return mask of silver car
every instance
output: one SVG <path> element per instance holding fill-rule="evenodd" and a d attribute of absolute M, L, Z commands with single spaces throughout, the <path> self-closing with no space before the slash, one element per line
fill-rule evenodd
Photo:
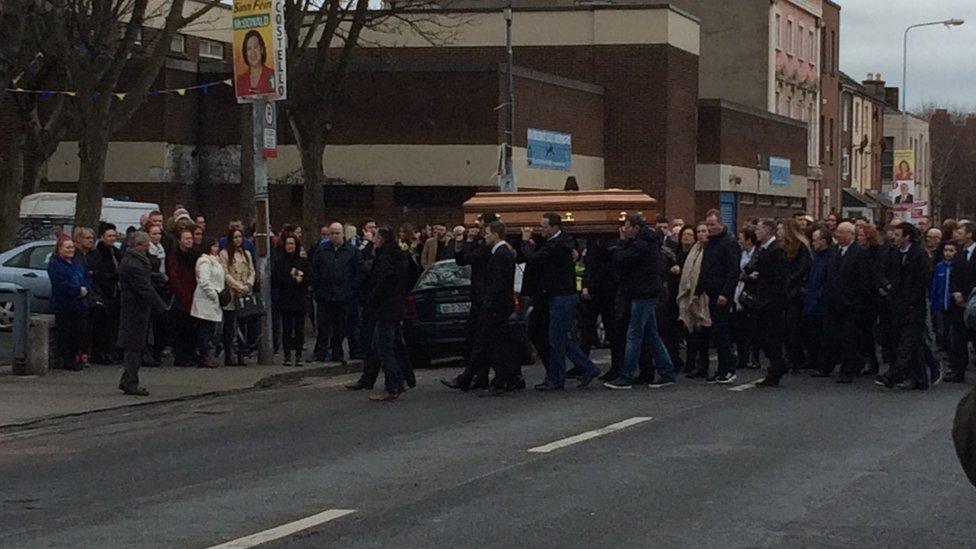
<path fill-rule="evenodd" d="M 24 244 L 7 251 L 0 253 L 0 282 L 12 283 L 28 288 L 31 292 L 31 313 L 50 313 L 50 303 L 51 289 L 47 270 L 48 262 L 54 250 L 55 241 L 37 241 Z M 12 303 L 2 294 L 0 294 L 0 330 L 6 331 L 11 330 L 14 312 Z"/>

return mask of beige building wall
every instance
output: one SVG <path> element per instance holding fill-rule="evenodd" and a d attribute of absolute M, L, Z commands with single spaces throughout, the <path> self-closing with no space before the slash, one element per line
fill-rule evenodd
<path fill-rule="evenodd" d="M 753 167 L 745 167 L 722 164 L 697 164 L 696 169 L 696 191 L 748 193 L 796 198 L 807 198 L 807 180 L 806 176 L 791 174 L 789 186 L 772 186 L 769 170 L 757 170 Z M 732 180 L 739 180 L 739 183 L 733 183 Z"/>

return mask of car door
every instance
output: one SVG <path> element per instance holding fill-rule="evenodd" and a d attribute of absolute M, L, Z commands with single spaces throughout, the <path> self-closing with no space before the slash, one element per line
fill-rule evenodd
<path fill-rule="evenodd" d="M 32 305 L 32 312 L 43 313 L 49 312 L 49 301 L 51 292 L 47 269 L 47 265 L 54 248 L 54 243 L 35 243 L 30 245 L 4 262 L 1 269 L 3 281 L 13 283 L 28 288 L 31 292 L 33 300 Z"/>

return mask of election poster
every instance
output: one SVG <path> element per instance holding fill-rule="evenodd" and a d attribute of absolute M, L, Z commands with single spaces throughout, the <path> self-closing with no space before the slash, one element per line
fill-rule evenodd
<path fill-rule="evenodd" d="M 285 0 L 233 0 L 233 59 L 235 91 L 240 104 L 259 98 L 270 100 L 283 100 L 287 98 L 286 73 L 286 46 L 284 16 Z"/>

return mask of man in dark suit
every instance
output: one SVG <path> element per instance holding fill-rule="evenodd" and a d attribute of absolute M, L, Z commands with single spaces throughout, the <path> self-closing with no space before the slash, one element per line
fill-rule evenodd
<path fill-rule="evenodd" d="M 861 372 L 864 360 L 859 351 L 858 335 L 864 330 L 860 325 L 861 312 L 867 298 L 875 291 L 871 283 L 867 252 L 855 242 L 855 226 L 848 221 L 838 225 L 835 235 L 837 242 L 837 250 L 835 259 L 827 268 L 825 284 L 825 295 L 827 306 L 827 328 L 829 339 L 829 346 L 840 352 L 841 372 L 838 383 L 852 383 L 853 379 Z M 829 377 L 838 361 L 836 353 L 823 364 L 821 372 L 815 373 L 813 377 Z"/>
<path fill-rule="evenodd" d="M 497 220 L 485 227 L 485 243 L 489 250 L 490 256 L 486 268 L 486 282 L 481 300 L 469 363 L 473 365 L 476 378 L 487 378 L 491 368 L 495 370 L 494 382 L 482 394 L 488 396 L 500 395 L 513 387 L 515 383 L 511 354 L 511 342 L 507 329 L 508 321 L 514 309 L 514 288 L 515 254 L 505 241 L 507 234 L 506 226 Z"/>
<path fill-rule="evenodd" d="M 118 282 L 121 288 L 120 295 L 121 320 L 118 335 L 118 345 L 124 352 L 124 370 L 118 388 L 128 395 L 148 396 L 148 391 L 140 385 L 138 373 L 142 362 L 142 356 L 148 345 L 148 338 L 152 314 L 164 311 L 166 306 L 151 284 L 151 263 L 147 253 L 149 246 L 149 234 L 139 231 L 130 236 L 126 251 L 118 268 Z"/>
<path fill-rule="evenodd" d="M 890 388 L 899 382 L 898 387 L 906 390 L 927 389 L 929 384 L 927 372 L 922 357 L 923 332 L 927 329 L 925 322 L 927 311 L 926 294 L 930 277 L 927 257 L 919 241 L 917 229 L 908 223 L 902 223 L 893 230 L 893 244 L 899 258 L 887 269 L 888 285 L 882 290 L 890 296 L 896 358 L 894 364 L 887 375 L 879 376 L 878 383 Z"/>
<path fill-rule="evenodd" d="M 710 333 L 718 352 L 718 371 L 720 376 L 732 375 L 735 367 L 731 350 L 732 342 L 730 326 L 731 306 L 740 273 L 739 263 L 741 251 L 735 240 L 730 234 L 718 210 L 710 210 L 705 217 L 709 235 L 703 254 L 698 285 L 695 290 L 695 296 L 708 295 L 709 311 L 712 323 Z M 698 371 L 688 375 L 690 378 L 707 376 L 707 372 Z"/>
<path fill-rule="evenodd" d="M 781 378 L 788 370 L 783 354 L 785 316 L 788 298 L 786 281 L 789 268 L 789 261 L 786 251 L 776 237 L 776 222 L 770 219 L 763 219 L 757 224 L 755 232 L 759 245 L 752 260 L 743 272 L 746 278 L 744 291 L 752 295 L 753 314 L 757 328 L 758 344 L 770 362 L 768 375 L 756 385 L 763 387 L 778 387 Z"/>
<path fill-rule="evenodd" d="M 584 370 L 579 383 L 580 388 L 588 386 L 600 371 L 569 336 L 578 303 L 578 296 L 576 292 L 575 264 L 573 260 L 574 239 L 562 230 L 562 219 L 556 212 L 546 212 L 540 223 L 545 241 L 541 246 L 533 241 L 532 228 L 522 228 L 522 252 L 529 262 L 527 269 L 538 270 L 539 297 L 547 302 L 549 313 L 548 345 L 549 349 L 549 365 L 546 382 L 534 386 L 538 391 L 561 391 L 564 387 L 566 374 L 565 363 L 567 358 Z"/>
<path fill-rule="evenodd" d="M 965 325 L 963 315 L 967 301 L 976 286 L 976 241 L 974 241 L 974 223 L 969 220 L 960 223 L 955 233 L 955 237 L 959 250 L 954 258 L 949 285 L 949 291 L 952 297 L 949 314 L 952 327 L 950 361 L 950 372 L 944 381 L 956 383 L 965 382 L 965 373 L 969 363 L 969 344 L 976 339 L 973 333 Z"/>
<path fill-rule="evenodd" d="M 484 388 L 488 386 L 487 369 L 483 378 L 477 375 L 480 371 L 473 367 L 474 363 L 471 358 L 487 284 L 487 267 L 492 253 L 483 233 L 486 226 L 498 219 L 494 213 L 485 213 L 478 218 L 478 228 L 470 230 L 467 234 L 456 234 L 454 247 L 456 263 L 461 266 L 471 266 L 471 283 L 470 288 L 471 308 L 466 328 L 467 337 L 466 352 L 467 365 L 464 371 L 452 380 L 441 379 L 441 383 L 450 388 L 466 391 L 470 388 Z"/>

